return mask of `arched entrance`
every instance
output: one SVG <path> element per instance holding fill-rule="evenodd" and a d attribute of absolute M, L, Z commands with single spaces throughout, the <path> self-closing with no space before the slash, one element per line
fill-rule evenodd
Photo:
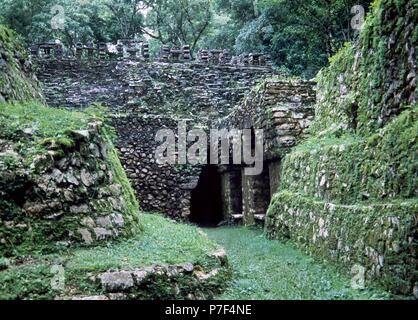
<path fill-rule="evenodd" d="M 216 227 L 223 219 L 222 208 L 221 185 L 221 177 L 216 166 L 208 165 L 203 168 L 197 186 L 191 193 L 191 210 L 190 221 L 199 225 L 199 226 L 212 227 Z"/>

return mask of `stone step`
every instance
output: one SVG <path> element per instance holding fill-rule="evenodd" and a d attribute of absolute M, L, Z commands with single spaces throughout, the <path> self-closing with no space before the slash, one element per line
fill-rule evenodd
<path fill-rule="evenodd" d="M 257 214 L 253 216 L 256 221 L 263 221 L 265 220 L 265 216 L 267 215 L 264 214 Z M 235 221 L 239 221 L 243 219 L 243 214 L 234 214 L 236 215 L 232 215 L 232 219 Z"/>

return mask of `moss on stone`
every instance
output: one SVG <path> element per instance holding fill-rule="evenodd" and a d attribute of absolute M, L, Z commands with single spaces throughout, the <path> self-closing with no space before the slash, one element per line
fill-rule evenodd
<path fill-rule="evenodd" d="M 303 195 L 287 191 L 281 191 L 274 196 L 267 215 L 266 231 L 270 238 L 278 239 L 289 239 L 305 251 L 332 261 L 340 262 L 343 267 L 349 270 L 356 265 L 360 265 L 366 269 L 366 283 L 374 282 L 396 293 L 411 294 L 413 283 L 418 279 L 416 251 L 418 247 L 416 229 L 418 206 L 417 202 L 413 200 L 404 200 L 376 203 L 345 205 L 334 204 Z"/>
<path fill-rule="evenodd" d="M 43 96 L 41 93 L 39 85 L 30 72 L 30 65 L 26 51 L 19 40 L 17 34 L 3 25 L 0 24 L 0 75 L 0 103 L 2 100 L 9 101 L 13 101 L 36 100 L 43 101 Z"/>
<path fill-rule="evenodd" d="M 418 130 L 418 123 L 417 110 L 407 110 L 393 120 L 383 129 L 377 133 L 367 138 L 351 134 L 335 137 L 335 133 L 324 137 L 312 137 L 294 149 L 292 153 L 283 159 L 282 188 L 294 192 L 298 192 L 335 202 L 350 204 L 365 200 L 381 200 L 391 198 L 413 198 L 417 196 L 418 184 L 415 178 L 416 164 L 416 155 L 414 151 L 418 148 L 418 143 L 416 137 Z"/>
<path fill-rule="evenodd" d="M 418 32 L 418 2 L 409 0 L 376 0 L 357 41 L 347 45 L 330 60 L 330 66 L 318 73 L 318 97 L 315 109 L 315 119 L 309 130 L 309 137 L 283 158 L 280 189 L 271 202 L 266 222 L 266 231 L 273 238 L 288 238 L 310 253 L 341 263 L 346 267 L 366 270 L 366 280 L 375 282 L 395 292 L 410 294 L 418 280 L 417 267 L 417 197 L 418 183 L 416 177 L 417 142 L 416 135 L 418 131 L 416 93 L 416 71 L 413 40 Z"/>
<path fill-rule="evenodd" d="M 91 244 L 111 238 L 132 236 L 140 231 L 139 214 L 139 206 L 129 182 L 117 156 L 117 152 L 111 141 L 111 130 L 90 114 L 49 108 L 37 103 L 14 103 L 0 105 L 0 124 L 3 129 L 0 133 L 0 220 L 0 250 L 3 255 L 24 255 L 31 252 L 51 252 L 76 244 Z"/>
<path fill-rule="evenodd" d="M 413 39 L 417 37 L 418 29 L 416 22 L 418 18 L 418 10 L 416 1 L 402 0 L 395 2 L 388 0 L 377 0 L 372 6 L 372 12 L 367 18 L 357 42 L 352 44 L 348 44 L 330 60 L 330 66 L 321 70 L 317 77 L 319 94 L 319 100 L 316 107 L 316 119 L 311 128 L 311 133 L 316 134 L 332 126 L 353 130 L 364 136 L 372 134 L 384 126 L 389 120 L 398 115 L 416 100 L 416 71 Z"/>

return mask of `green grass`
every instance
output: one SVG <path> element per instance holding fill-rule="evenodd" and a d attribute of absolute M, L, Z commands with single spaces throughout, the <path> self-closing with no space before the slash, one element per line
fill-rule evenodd
<path fill-rule="evenodd" d="M 50 108 L 36 102 L 25 102 L 27 103 L 0 104 L 0 127 L 2 128 L 1 135 L 3 137 L 12 138 L 16 137 L 16 134 L 25 129 L 29 128 L 34 131 L 34 136 L 40 138 L 63 137 L 66 130 L 78 130 L 86 128 L 89 118 L 86 114 L 79 112 L 72 112 L 64 109 Z"/>
<path fill-rule="evenodd" d="M 350 287 L 351 277 L 333 266 L 323 264 L 306 255 L 289 244 L 285 244 L 278 241 L 270 241 L 266 239 L 261 230 L 242 227 L 233 228 L 204 229 L 210 239 L 225 247 L 228 257 L 233 269 L 233 279 L 220 299 L 233 300 L 261 300 L 270 299 L 274 300 L 343 299 L 387 299 L 391 298 L 390 294 L 378 289 L 355 290 Z"/>
<path fill-rule="evenodd" d="M 172 221 L 157 215 L 141 214 L 141 220 L 144 230 L 133 239 L 113 242 L 103 246 L 94 248 L 82 248 L 64 251 L 59 254 L 45 255 L 38 255 L 24 258 L 17 261 L 10 258 L 10 263 L 5 270 L 0 271 L 0 300 L 7 299 L 52 299 L 58 292 L 53 291 L 50 284 L 53 276 L 50 268 L 55 265 L 63 265 L 65 272 L 66 282 L 66 292 L 60 293 L 65 295 L 84 294 L 101 294 L 100 288 L 91 278 L 98 274 L 110 269 L 117 270 L 130 270 L 156 264 L 177 264 L 189 262 L 205 265 L 208 255 L 213 253 L 220 247 L 211 241 L 197 228 Z"/>
<path fill-rule="evenodd" d="M 141 220 L 144 230 L 141 234 L 129 240 L 124 241 L 120 243 L 112 243 L 107 246 L 91 249 L 76 250 L 71 257 L 66 265 L 69 269 L 80 270 L 90 270 L 127 269 L 154 264 L 175 264 L 196 261 L 196 257 L 201 257 L 209 253 L 213 253 L 218 247 L 216 244 L 208 240 L 197 228 L 183 224 L 175 222 L 154 214 L 141 214 Z"/>

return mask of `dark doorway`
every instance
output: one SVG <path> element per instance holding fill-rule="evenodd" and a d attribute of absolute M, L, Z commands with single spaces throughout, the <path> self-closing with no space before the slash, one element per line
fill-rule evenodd
<path fill-rule="evenodd" d="M 191 212 L 190 221 L 205 227 L 215 227 L 223 220 L 221 190 L 221 177 L 217 170 L 217 167 L 208 165 L 204 167 L 201 173 L 197 187 L 192 191 L 191 198 Z"/>

